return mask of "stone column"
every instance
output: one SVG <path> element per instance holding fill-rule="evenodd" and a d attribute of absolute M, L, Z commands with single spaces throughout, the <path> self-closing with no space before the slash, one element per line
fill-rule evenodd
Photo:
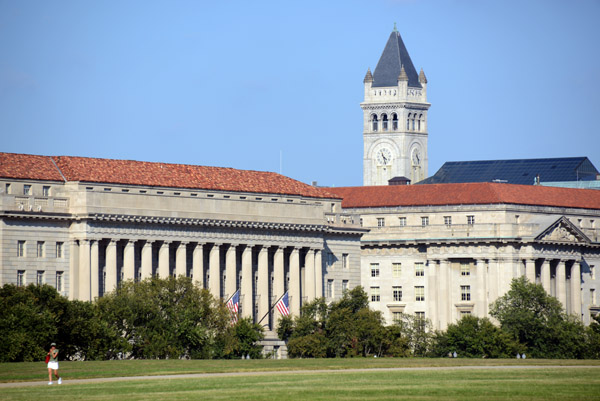
<path fill-rule="evenodd" d="M 252 283 L 253 279 L 252 264 L 252 246 L 246 245 L 242 252 L 242 276 L 240 300 L 242 308 L 242 317 L 252 317 L 254 309 L 253 306 L 253 288 Z"/>
<path fill-rule="evenodd" d="M 193 282 L 198 284 L 202 288 L 204 288 L 204 267 L 203 244 L 199 243 L 194 247 L 192 258 L 192 270 Z"/>
<path fill-rule="evenodd" d="M 428 310 L 429 319 L 430 319 L 435 329 L 440 329 L 439 325 L 440 325 L 438 309 L 438 289 L 439 279 L 437 269 L 438 271 L 438 262 L 435 260 L 427 260 L 427 284 L 426 299 L 429 307 Z"/>
<path fill-rule="evenodd" d="M 96 240 L 91 242 L 91 251 L 90 249 L 91 257 L 91 267 L 90 271 L 91 277 L 90 276 L 91 292 L 91 301 L 100 296 L 99 295 L 99 241 Z"/>
<path fill-rule="evenodd" d="M 487 299 L 486 278 L 486 271 L 485 260 L 478 259 L 480 260 L 475 260 L 476 280 L 477 284 L 476 299 L 477 316 L 482 318 L 487 317 L 488 311 Z"/>
<path fill-rule="evenodd" d="M 90 240 L 86 239 L 82 239 L 79 243 L 79 300 L 86 301 L 91 301 L 91 285 L 90 281 L 91 275 L 90 268 L 91 270 L 90 251 Z"/>
<path fill-rule="evenodd" d="M 571 278 L 570 282 L 571 288 L 571 308 L 570 313 L 575 315 L 580 321 L 582 316 L 581 307 L 581 272 L 580 261 L 576 260 L 573 264 L 571 268 Z"/>
<path fill-rule="evenodd" d="M 315 268 L 315 252 L 313 249 L 309 249 L 306 254 L 305 263 L 305 277 L 304 286 L 305 290 L 304 295 L 306 296 L 307 302 L 312 302 L 315 298 L 316 291 Z"/>
<path fill-rule="evenodd" d="M 115 290 L 117 286 L 117 242 L 114 240 L 110 240 L 106 248 L 105 281 L 104 285 L 105 293 L 111 292 Z"/>
<path fill-rule="evenodd" d="M 285 279 L 284 274 L 284 251 L 282 247 L 278 247 L 274 255 L 274 261 L 273 266 L 274 272 L 273 296 L 274 302 L 278 301 L 280 297 L 284 294 L 285 283 L 284 282 Z M 281 315 L 274 307 L 274 320 L 275 326 Z"/>
<path fill-rule="evenodd" d="M 169 241 L 164 241 L 159 245 L 158 258 L 158 276 L 163 279 L 169 276 L 170 271 L 169 264 Z"/>
<path fill-rule="evenodd" d="M 70 243 L 70 260 L 69 295 L 69 299 L 74 300 L 79 299 L 79 242 L 76 240 L 72 240 Z"/>
<path fill-rule="evenodd" d="M 555 279 L 556 281 L 556 297 L 562 304 L 566 312 L 567 303 L 566 294 L 566 268 L 564 260 L 560 260 L 556 268 L 556 275 Z"/>
<path fill-rule="evenodd" d="M 175 258 L 176 256 L 175 267 L 176 276 L 180 276 L 187 277 L 187 242 L 180 242 L 177 248 Z"/>
<path fill-rule="evenodd" d="M 220 299 L 221 295 L 220 294 L 220 244 L 215 243 L 212 247 L 209 254 L 209 289 L 211 293 L 216 299 Z"/>
<path fill-rule="evenodd" d="M 545 291 L 549 294 L 551 294 L 551 286 L 550 265 L 550 260 L 548 259 L 544 259 L 544 260 L 541 267 L 541 283 Z"/>
<path fill-rule="evenodd" d="M 269 310 L 270 305 L 269 294 L 269 285 L 268 262 L 268 248 L 264 245 L 260 250 L 258 256 L 258 280 L 257 284 L 258 306 L 258 319 L 264 319 L 258 323 L 263 326 L 269 326 L 269 321 L 268 317 L 264 317 Z"/>
<path fill-rule="evenodd" d="M 525 273 L 526 277 L 530 283 L 535 284 L 536 282 L 535 261 L 535 259 L 526 259 L 525 262 Z"/>
<path fill-rule="evenodd" d="M 299 316 L 300 312 L 301 302 L 300 273 L 300 265 L 299 248 L 293 248 L 290 255 L 289 268 L 289 293 L 290 313 Z"/>
<path fill-rule="evenodd" d="M 453 302 L 451 298 L 451 293 L 448 292 L 448 288 L 450 279 L 449 264 L 448 260 L 442 259 L 440 263 L 439 299 L 438 310 L 440 326 L 440 330 L 445 330 L 451 318 L 451 309 Z"/>
<path fill-rule="evenodd" d="M 129 240 L 126 244 L 124 248 L 123 255 L 123 262 L 124 280 L 134 280 L 135 272 L 135 245 L 133 241 Z"/>
<path fill-rule="evenodd" d="M 144 279 L 148 278 L 152 276 L 152 241 L 146 241 L 143 246 L 141 252 L 141 278 Z"/>
<path fill-rule="evenodd" d="M 315 296 L 318 298 L 323 297 L 323 277 L 322 254 L 322 249 L 317 249 L 315 253 Z"/>
<path fill-rule="evenodd" d="M 225 267 L 225 301 L 234 294 L 237 288 L 236 275 L 237 277 L 236 258 L 236 244 L 230 244 L 226 252 Z"/>

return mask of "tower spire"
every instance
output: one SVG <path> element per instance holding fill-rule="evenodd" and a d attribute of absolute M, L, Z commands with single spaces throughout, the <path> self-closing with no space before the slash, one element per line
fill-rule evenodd
<path fill-rule="evenodd" d="M 368 70 L 366 74 L 363 82 L 365 83 L 368 82 L 373 82 L 373 78 L 372 74 L 370 70 L 370 68 L 368 68 Z"/>

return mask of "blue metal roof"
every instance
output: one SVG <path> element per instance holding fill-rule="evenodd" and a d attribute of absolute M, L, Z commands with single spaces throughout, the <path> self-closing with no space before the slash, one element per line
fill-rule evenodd
<path fill-rule="evenodd" d="M 487 182 L 504 182 L 515 184 L 533 185 L 537 175 L 541 182 L 595 180 L 599 172 L 587 157 L 572 157 L 568 158 L 526 159 L 504 160 L 447 162 L 432 176 L 419 182 L 418 184 L 449 183 Z"/>

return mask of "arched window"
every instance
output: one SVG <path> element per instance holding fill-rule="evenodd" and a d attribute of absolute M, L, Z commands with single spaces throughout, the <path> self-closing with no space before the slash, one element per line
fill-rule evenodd
<path fill-rule="evenodd" d="M 372 117 L 372 131 L 378 131 L 378 119 L 376 114 L 373 114 Z"/>
<path fill-rule="evenodd" d="M 421 123 L 423 116 L 423 114 L 421 114 L 419 115 L 418 126 L 418 131 L 421 131 L 421 127 L 422 127 Z"/>
<path fill-rule="evenodd" d="M 411 113 L 409 113 L 407 118 L 406 129 L 406 130 L 410 130 L 410 121 Z"/>
<path fill-rule="evenodd" d="M 393 131 L 397 131 L 398 129 L 398 118 L 396 113 L 393 113 L 392 116 L 392 129 Z"/>
<path fill-rule="evenodd" d="M 413 115 L 412 122 L 412 129 L 414 132 L 415 128 L 415 119 L 416 115 Z"/>
<path fill-rule="evenodd" d="M 387 114 L 382 114 L 382 127 L 383 131 L 387 131 L 388 129 L 388 118 Z"/>

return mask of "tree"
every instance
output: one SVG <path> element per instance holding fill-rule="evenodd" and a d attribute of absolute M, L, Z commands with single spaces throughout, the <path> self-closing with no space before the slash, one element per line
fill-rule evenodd
<path fill-rule="evenodd" d="M 259 342 L 264 339 L 263 328 L 261 325 L 252 322 L 252 318 L 248 317 L 239 320 L 233 325 L 228 328 L 226 336 L 223 336 L 223 344 L 217 347 L 218 350 L 222 350 L 222 355 L 217 356 L 227 358 L 238 358 L 248 356 L 253 359 L 258 359 L 262 358 L 262 351 L 263 347 Z"/>
<path fill-rule="evenodd" d="M 420 357 L 426 356 L 430 353 L 433 342 L 434 333 L 429 320 L 423 320 L 417 316 L 402 313 L 394 324 L 399 332 L 402 339 L 401 344 L 405 344 L 410 355 Z"/>

